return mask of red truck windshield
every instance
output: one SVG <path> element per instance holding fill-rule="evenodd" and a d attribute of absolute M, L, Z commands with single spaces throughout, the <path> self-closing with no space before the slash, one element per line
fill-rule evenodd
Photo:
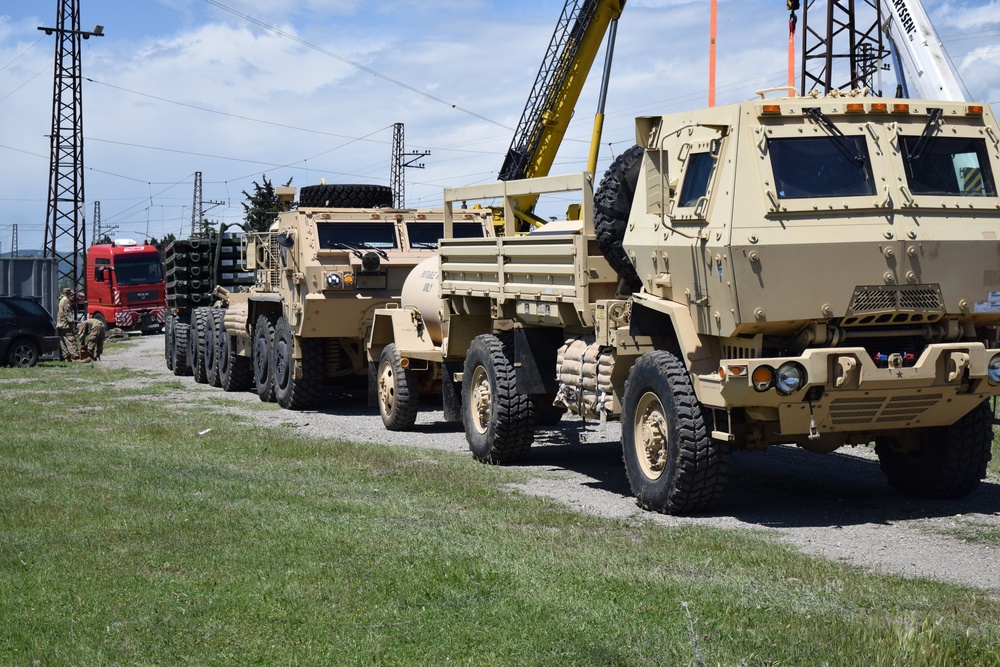
<path fill-rule="evenodd" d="M 119 286 L 129 286 L 160 282 L 163 278 L 162 267 L 159 255 L 121 255 L 115 258 L 115 275 Z"/>

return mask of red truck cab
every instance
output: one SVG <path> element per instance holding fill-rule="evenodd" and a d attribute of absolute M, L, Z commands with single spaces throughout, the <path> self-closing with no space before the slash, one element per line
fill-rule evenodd
<path fill-rule="evenodd" d="M 153 246 L 127 239 L 118 239 L 109 244 L 92 245 L 87 252 L 86 273 L 87 316 L 102 320 L 110 327 L 147 332 L 162 332 L 166 302 L 162 263 L 159 251 Z"/>

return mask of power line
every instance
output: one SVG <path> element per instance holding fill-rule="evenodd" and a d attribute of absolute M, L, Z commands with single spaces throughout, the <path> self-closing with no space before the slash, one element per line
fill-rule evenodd
<path fill-rule="evenodd" d="M 461 112 L 511 131 L 514 129 L 499 122 L 419 89 L 406 83 L 327 50 L 248 15 L 242 13 L 214 0 L 205 0 L 205 2 L 293 41 L 358 69 L 390 83 Z"/>

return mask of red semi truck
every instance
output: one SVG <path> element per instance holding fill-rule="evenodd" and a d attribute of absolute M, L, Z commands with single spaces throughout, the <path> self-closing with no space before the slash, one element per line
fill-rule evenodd
<path fill-rule="evenodd" d="M 111 243 L 92 246 L 88 249 L 86 275 L 87 315 L 104 321 L 108 327 L 145 332 L 159 332 L 163 329 L 165 306 L 165 288 L 161 256 L 155 246 L 126 239 L 117 239 Z"/>

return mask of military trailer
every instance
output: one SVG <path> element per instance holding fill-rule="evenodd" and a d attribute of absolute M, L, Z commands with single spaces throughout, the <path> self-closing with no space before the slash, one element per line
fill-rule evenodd
<path fill-rule="evenodd" d="M 247 234 L 243 268 L 254 276 L 253 285 L 244 291 L 215 290 L 216 301 L 211 306 L 193 309 L 191 340 L 195 378 L 233 392 L 254 389 L 263 401 L 275 401 L 285 409 L 300 410 L 319 406 L 332 391 L 365 387 L 369 371 L 364 344 L 374 310 L 398 302 L 403 282 L 417 264 L 436 253 L 439 238 L 443 235 L 443 213 L 439 210 L 393 209 L 391 189 L 381 186 L 337 184 L 303 187 L 294 211 L 295 188 L 275 189 L 286 208 L 267 232 Z M 456 227 L 458 233 L 481 237 L 493 230 L 490 210 L 482 209 L 464 226 Z"/>
<path fill-rule="evenodd" d="M 376 312 L 367 352 L 378 370 L 380 405 L 387 428 L 409 428 L 426 374 L 439 373 L 447 419 L 463 422 L 470 449 L 483 462 L 506 463 L 527 453 L 538 425 L 554 422 L 562 410 L 592 420 L 620 419 L 626 475 L 641 507 L 671 513 L 702 512 L 722 499 L 731 449 L 758 450 L 785 443 L 823 454 L 847 445 L 873 445 L 888 482 L 902 494 L 950 499 L 968 494 L 985 475 L 993 438 L 991 398 L 1000 395 L 1000 359 L 995 326 L 1000 322 L 1000 206 L 995 177 L 1000 169 L 1000 130 L 988 105 L 843 96 L 763 99 L 686 113 L 638 118 L 636 147 L 615 159 L 593 197 L 589 174 L 445 190 L 446 229 L 455 203 L 502 196 L 508 208 L 519 192 L 581 192 L 582 219 L 552 223 L 526 235 L 483 239 L 442 239 L 438 264 L 415 271 L 401 308 Z"/>

